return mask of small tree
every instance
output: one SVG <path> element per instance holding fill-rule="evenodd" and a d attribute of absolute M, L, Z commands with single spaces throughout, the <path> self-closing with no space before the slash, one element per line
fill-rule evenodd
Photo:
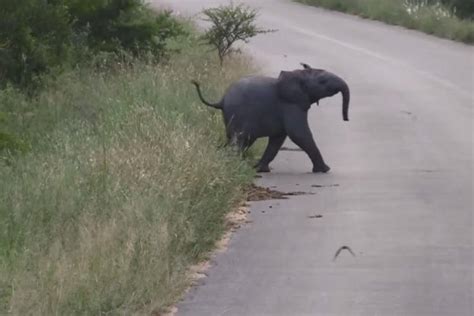
<path fill-rule="evenodd" d="M 234 52 L 240 51 L 233 47 L 234 43 L 241 41 L 248 43 L 250 38 L 262 33 L 274 32 L 276 30 L 260 29 L 254 23 L 258 14 L 258 11 L 242 4 L 235 5 L 231 2 L 229 5 L 216 7 L 203 10 L 205 17 L 203 20 L 212 23 L 211 27 L 206 31 L 202 38 L 206 43 L 214 47 L 217 51 L 221 65 L 222 65 L 224 58 Z"/>

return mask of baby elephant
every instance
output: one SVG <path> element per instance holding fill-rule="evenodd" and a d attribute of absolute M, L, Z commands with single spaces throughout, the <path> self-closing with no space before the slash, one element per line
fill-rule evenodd
<path fill-rule="evenodd" d="M 350 98 L 350 91 L 345 81 L 334 74 L 321 69 L 314 69 L 306 64 L 302 64 L 305 69 L 290 71 L 281 71 L 278 78 L 259 76 L 245 77 L 234 83 L 229 87 L 219 103 L 210 103 L 203 98 L 199 85 L 196 81 L 191 81 L 196 87 L 200 99 L 204 104 L 223 111 L 223 115 L 228 143 L 236 144 L 241 151 L 247 150 L 259 137 L 269 137 L 268 144 L 262 157 L 255 167 L 260 172 L 270 172 L 269 163 L 274 159 L 285 140 L 287 136 L 297 145 L 306 152 L 313 164 L 313 172 L 327 172 L 331 169 L 325 163 L 309 128 L 307 115 L 311 105 L 326 97 L 329 97 L 341 92 L 342 96 L 342 112 L 344 121 L 348 121 L 348 110 Z"/>

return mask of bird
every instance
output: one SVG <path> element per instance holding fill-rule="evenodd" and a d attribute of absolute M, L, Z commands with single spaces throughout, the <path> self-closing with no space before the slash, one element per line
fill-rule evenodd
<path fill-rule="evenodd" d="M 334 262 L 342 250 L 344 250 L 344 249 L 349 251 L 352 255 L 353 256 L 355 256 L 354 252 L 352 251 L 350 247 L 343 245 L 345 246 L 340 247 L 336 252 L 333 259 Z"/>

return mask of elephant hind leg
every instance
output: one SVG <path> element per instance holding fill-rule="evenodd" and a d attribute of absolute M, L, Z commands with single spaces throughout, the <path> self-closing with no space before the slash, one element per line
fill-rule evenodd
<path fill-rule="evenodd" d="M 269 137 L 269 138 L 267 146 L 259 162 L 254 166 L 257 170 L 257 172 L 270 172 L 269 163 L 274 159 L 285 140 L 287 136 L 288 135 L 279 135 L 281 136 Z"/>

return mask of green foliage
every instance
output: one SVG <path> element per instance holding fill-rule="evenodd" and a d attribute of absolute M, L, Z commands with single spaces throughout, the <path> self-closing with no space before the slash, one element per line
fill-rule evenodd
<path fill-rule="evenodd" d="M 155 13 L 144 4 L 142 0 L 1 0 L 0 21 L 0 88 L 9 82 L 22 86 L 30 86 L 38 76 L 50 72 L 61 72 L 63 68 L 87 61 L 104 52 L 115 54 L 125 51 L 135 56 L 149 52 L 157 60 L 167 53 L 166 44 L 168 39 L 178 36 L 183 32 L 180 26 L 171 16 L 169 12 Z"/>
<path fill-rule="evenodd" d="M 392 24 L 399 25 L 418 30 L 441 37 L 473 44 L 474 42 L 474 21 L 467 19 L 472 16 L 474 1 L 470 0 L 359 0 L 354 0 L 350 1 L 342 0 L 297 0 L 295 1 L 326 8 L 358 15 L 367 18 L 383 21 Z M 465 20 L 456 17 L 466 18 Z"/>
<path fill-rule="evenodd" d="M 37 74 L 44 73 L 48 68 L 60 65 L 67 54 L 72 32 L 69 13 L 63 1 L 31 0 L 2 0 L 0 14 L 0 85 L 8 80 L 21 85 L 29 84 Z"/>
<path fill-rule="evenodd" d="M 452 7 L 454 10 L 455 14 L 459 17 L 463 19 L 469 19 L 473 20 L 474 18 L 474 1 L 470 0 L 443 0 L 442 2 L 448 6 Z"/>
<path fill-rule="evenodd" d="M 217 51 L 221 66 L 225 57 L 233 52 L 239 51 L 234 48 L 234 44 L 239 41 L 248 43 L 250 38 L 262 33 L 272 32 L 274 30 L 267 30 L 258 28 L 255 23 L 258 13 L 258 11 L 242 4 L 237 5 L 231 4 L 203 10 L 204 17 L 203 20 L 211 23 L 211 27 L 206 31 L 202 38 L 206 43 L 214 47 Z"/>
<path fill-rule="evenodd" d="M 68 4 L 69 12 L 74 19 L 73 27 L 78 34 L 86 34 L 88 47 L 95 51 L 118 52 L 122 50 L 130 51 L 135 55 L 145 52 L 150 52 L 157 57 L 161 57 L 165 52 L 166 40 L 182 34 L 182 29 L 179 23 L 171 18 L 170 11 L 165 11 L 158 14 L 154 13 L 143 4 L 142 0 L 68 0 Z"/>

